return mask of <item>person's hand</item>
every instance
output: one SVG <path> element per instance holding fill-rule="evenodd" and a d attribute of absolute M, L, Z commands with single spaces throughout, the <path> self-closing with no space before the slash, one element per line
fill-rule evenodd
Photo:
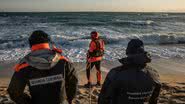
<path fill-rule="evenodd" d="M 87 59 L 90 58 L 89 51 L 87 53 Z"/>

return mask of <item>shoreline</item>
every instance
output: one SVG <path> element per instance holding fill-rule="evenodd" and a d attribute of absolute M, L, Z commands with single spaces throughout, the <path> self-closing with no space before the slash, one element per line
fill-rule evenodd
<path fill-rule="evenodd" d="M 155 59 L 153 58 L 151 63 L 147 64 L 150 66 L 156 70 L 157 70 L 160 75 L 165 76 L 163 75 L 168 76 L 172 75 L 177 76 L 175 75 L 185 76 L 185 68 L 184 70 L 185 66 L 185 60 L 183 59 L 171 59 L 155 58 Z M 0 78 L 6 77 L 5 78 L 11 77 L 14 71 L 13 69 L 14 65 L 19 61 L 10 61 L 8 62 L 0 62 Z M 101 63 L 101 70 L 107 73 L 113 68 L 121 65 L 118 60 L 114 61 L 103 60 Z M 72 62 L 75 67 L 78 70 L 76 71 L 81 71 L 85 70 L 86 66 L 86 63 L 84 62 Z"/>

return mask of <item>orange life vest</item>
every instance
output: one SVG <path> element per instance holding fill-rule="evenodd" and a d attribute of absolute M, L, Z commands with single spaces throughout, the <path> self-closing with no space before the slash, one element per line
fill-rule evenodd
<path fill-rule="evenodd" d="M 95 40 L 91 41 L 90 45 L 89 46 L 88 56 L 87 59 L 88 57 L 88 62 L 92 62 L 101 61 L 103 57 L 105 47 L 104 42 L 103 40 L 99 39 L 100 40 Z"/>
<path fill-rule="evenodd" d="M 104 41 L 100 39 L 96 40 L 93 40 L 90 45 L 89 47 L 90 47 L 89 53 L 90 57 L 99 57 L 104 55 Z"/>

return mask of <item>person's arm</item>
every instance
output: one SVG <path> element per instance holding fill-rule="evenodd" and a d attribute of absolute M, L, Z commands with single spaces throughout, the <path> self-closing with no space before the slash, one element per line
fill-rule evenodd
<path fill-rule="evenodd" d="M 161 84 L 159 83 L 155 83 L 155 87 L 151 97 L 149 101 L 149 104 L 157 104 L 158 98 L 160 94 L 161 86 Z"/>
<path fill-rule="evenodd" d="M 160 94 L 161 86 L 162 86 L 159 78 L 159 75 L 156 70 L 155 70 L 150 67 L 149 69 L 149 73 L 152 78 L 154 82 L 155 87 L 151 97 L 150 96 L 149 104 L 157 104 L 158 98 Z"/>
<path fill-rule="evenodd" d="M 113 70 L 111 70 L 108 74 L 105 80 L 100 93 L 99 96 L 98 100 L 98 104 L 111 104 L 111 103 L 113 99 L 114 91 L 114 86 L 115 88 L 114 84 L 115 86 L 114 82 L 113 84 L 114 80 L 113 82 L 115 75 L 116 72 Z"/>
<path fill-rule="evenodd" d="M 69 103 L 70 104 L 72 104 L 72 100 L 75 98 L 77 90 L 78 80 L 76 69 L 73 67 L 72 63 L 66 62 L 65 71 L 65 85 L 66 89 L 67 99 Z"/>
<path fill-rule="evenodd" d="M 24 91 L 26 84 L 25 78 L 23 76 L 21 72 L 15 72 L 12 77 L 11 81 L 7 90 L 9 95 L 10 95 L 10 98 L 17 104 L 32 104 L 30 103 L 31 99 L 30 96 L 29 96 L 25 93 L 24 92 Z"/>

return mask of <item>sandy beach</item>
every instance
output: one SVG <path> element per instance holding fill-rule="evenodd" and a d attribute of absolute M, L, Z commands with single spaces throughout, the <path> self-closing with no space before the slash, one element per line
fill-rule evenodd
<path fill-rule="evenodd" d="M 183 61 L 168 60 L 162 59 L 156 59 L 150 64 L 148 64 L 157 70 L 160 74 L 160 78 L 162 83 L 162 89 L 159 100 L 159 104 L 185 104 L 185 70 L 184 72 L 185 65 L 181 63 L 183 63 Z M 86 83 L 85 68 L 85 63 L 74 63 L 74 64 L 78 71 L 79 79 L 79 87 L 76 98 L 74 100 L 74 104 L 89 104 L 89 103 L 93 104 L 97 104 L 98 95 L 99 95 L 101 88 L 102 87 L 97 87 L 93 86 L 91 89 L 85 88 L 82 86 Z M 1 69 L 0 72 L 0 77 L 1 75 L 0 82 L 0 104 L 14 104 L 10 99 L 6 92 L 13 70 L 10 68 L 12 67 L 14 63 L 9 63 L 7 64 L 3 63 L 2 65 L 1 63 L 1 68 L 7 68 L 5 69 Z M 117 66 L 120 65 L 119 62 L 115 61 L 113 62 L 107 61 L 103 61 L 102 64 L 103 76 L 103 81 L 106 76 L 108 71 L 112 68 Z M 92 70 L 92 76 L 94 84 L 96 83 L 96 70 Z M 91 101 L 90 99 L 91 97 Z"/>

